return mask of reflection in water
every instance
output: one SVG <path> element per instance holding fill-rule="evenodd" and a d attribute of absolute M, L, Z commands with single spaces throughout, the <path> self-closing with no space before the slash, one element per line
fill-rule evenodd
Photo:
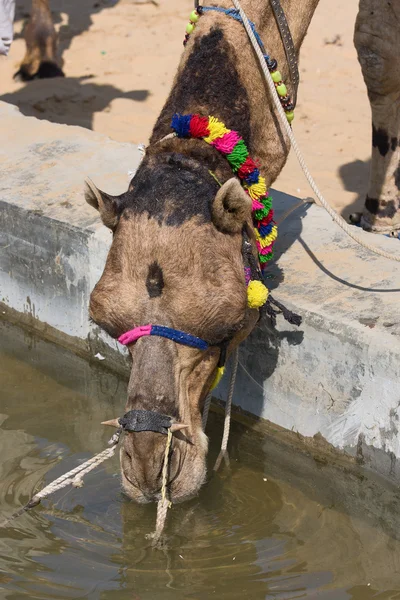
<path fill-rule="evenodd" d="M 319 598 L 326 600 L 400 599 L 400 546 L 398 541 L 400 502 L 396 491 L 361 472 L 350 474 L 328 465 L 322 465 L 282 446 L 278 440 L 266 439 L 235 424 L 231 440 L 231 467 L 213 476 L 195 500 L 171 509 L 167 527 L 168 538 L 164 550 L 152 550 L 145 536 L 155 528 L 155 506 L 136 506 L 121 493 L 117 457 L 87 477 L 83 489 L 63 490 L 0 532 L 0 597 L 15 600 L 84 598 L 104 600 L 131 600 L 276 599 Z M 99 422 L 123 412 L 125 383 L 96 365 L 92 366 L 65 351 L 38 340 L 29 338 L 4 324 L 0 328 L 0 514 L 5 517 L 27 501 L 34 491 L 107 445 L 108 432 L 101 429 Z M 216 458 L 221 432 L 221 419 L 212 413 L 209 432 L 211 436 L 211 462 Z"/>

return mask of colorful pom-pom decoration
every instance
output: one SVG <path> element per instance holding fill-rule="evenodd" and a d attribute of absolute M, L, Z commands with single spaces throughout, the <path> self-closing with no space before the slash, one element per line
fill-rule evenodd
<path fill-rule="evenodd" d="M 256 242 L 261 268 L 265 267 L 267 262 L 273 258 L 273 246 L 277 236 L 277 228 L 273 220 L 272 199 L 268 196 L 265 179 L 260 173 L 255 162 L 250 156 L 246 144 L 238 132 L 228 129 L 223 123 L 213 116 L 205 117 L 197 114 L 181 115 L 177 114 L 173 116 L 171 127 L 179 138 L 201 138 L 225 156 L 233 171 L 239 178 L 243 187 L 252 200 L 252 211 Z"/>
<path fill-rule="evenodd" d="M 256 280 L 251 280 L 248 285 L 247 290 L 247 295 L 248 307 L 257 309 L 263 306 L 267 300 L 269 294 L 268 290 L 264 284 L 260 281 Z"/>

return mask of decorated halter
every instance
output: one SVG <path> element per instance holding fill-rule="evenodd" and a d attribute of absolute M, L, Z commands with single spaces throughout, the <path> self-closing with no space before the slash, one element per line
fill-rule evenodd
<path fill-rule="evenodd" d="M 206 341 L 193 335 L 169 327 L 149 324 L 150 325 L 140 326 L 128 331 L 120 336 L 117 340 L 124 345 L 129 345 L 136 342 L 140 338 L 148 336 L 160 336 L 171 340 L 177 343 L 201 350 L 206 350 L 210 347 Z M 227 342 L 223 342 L 219 345 L 220 351 L 220 355 L 217 367 L 217 371 L 211 389 L 214 389 L 220 381 L 224 373 L 225 369 Z"/>

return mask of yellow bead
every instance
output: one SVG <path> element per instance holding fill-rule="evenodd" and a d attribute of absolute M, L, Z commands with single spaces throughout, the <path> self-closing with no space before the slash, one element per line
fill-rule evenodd
<path fill-rule="evenodd" d="M 282 79 L 281 74 L 279 71 L 276 71 L 271 73 L 272 78 L 275 83 L 279 83 Z"/>
<path fill-rule="evenodd" d="M 197 22 L 199 19 L 199 13 L 198 15 L 197 11 L 193 10 L 190 14 L 190 21 L 193 23 L 197 23 Z"/>
<path fill-rule="evenodd" d="M 251 280 L 247 288 L 247 299 L 249 308 L 259 308 L 264 305 L 268 297 L 269 292 L 265 285 L 261 281 L 255 280 Z"/>
<path fill-rule="evenodd" d="M 289 123 L 291 123 L 293 121 L 294 117 L 294 112 L 292 111 L 288 111 L 290 112 L 286 112 L 286 117 Z"/>
<path fill-rule="evenodd" d="M 277 86 L 276 89 L 278 93 L 281 97 L 283 97 L 287 95 L 287 89 L 285 84 L 283 82 L 282 84 Z"/>
<path fill-rule="evenodd" d="M 186 33 L 190 35 L 193 31 L 195 27 L 195 25 L 191 23 L 188 23 L 186 27 Z"/>

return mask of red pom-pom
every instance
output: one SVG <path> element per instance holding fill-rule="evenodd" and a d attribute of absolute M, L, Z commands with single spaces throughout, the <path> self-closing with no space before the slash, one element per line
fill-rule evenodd
<path fill-rule="evenodd" d="M 201 138 L 209 136 L 208 117 L 203 117 L 197 114 L 194 114 L 191 119 L 189 132 L 191 137 L 197 138 Z"/>
<path fill-rule="evenodd" d="M 248 156 L 245 161 L 237 171 L 237 175 L 242 179 L 246 177 L 257 168 L 257 166 L 253 159 L 249 156 Z"/>
<path fill-rule="evenodd" d="M 273 219 L 274 215 L 274 211 L 271 209 L 267 215 L 260 221 L 257 224 L 258 228 L 262 227 L 260 226 L 265 226 L 269 224 Z"/>

